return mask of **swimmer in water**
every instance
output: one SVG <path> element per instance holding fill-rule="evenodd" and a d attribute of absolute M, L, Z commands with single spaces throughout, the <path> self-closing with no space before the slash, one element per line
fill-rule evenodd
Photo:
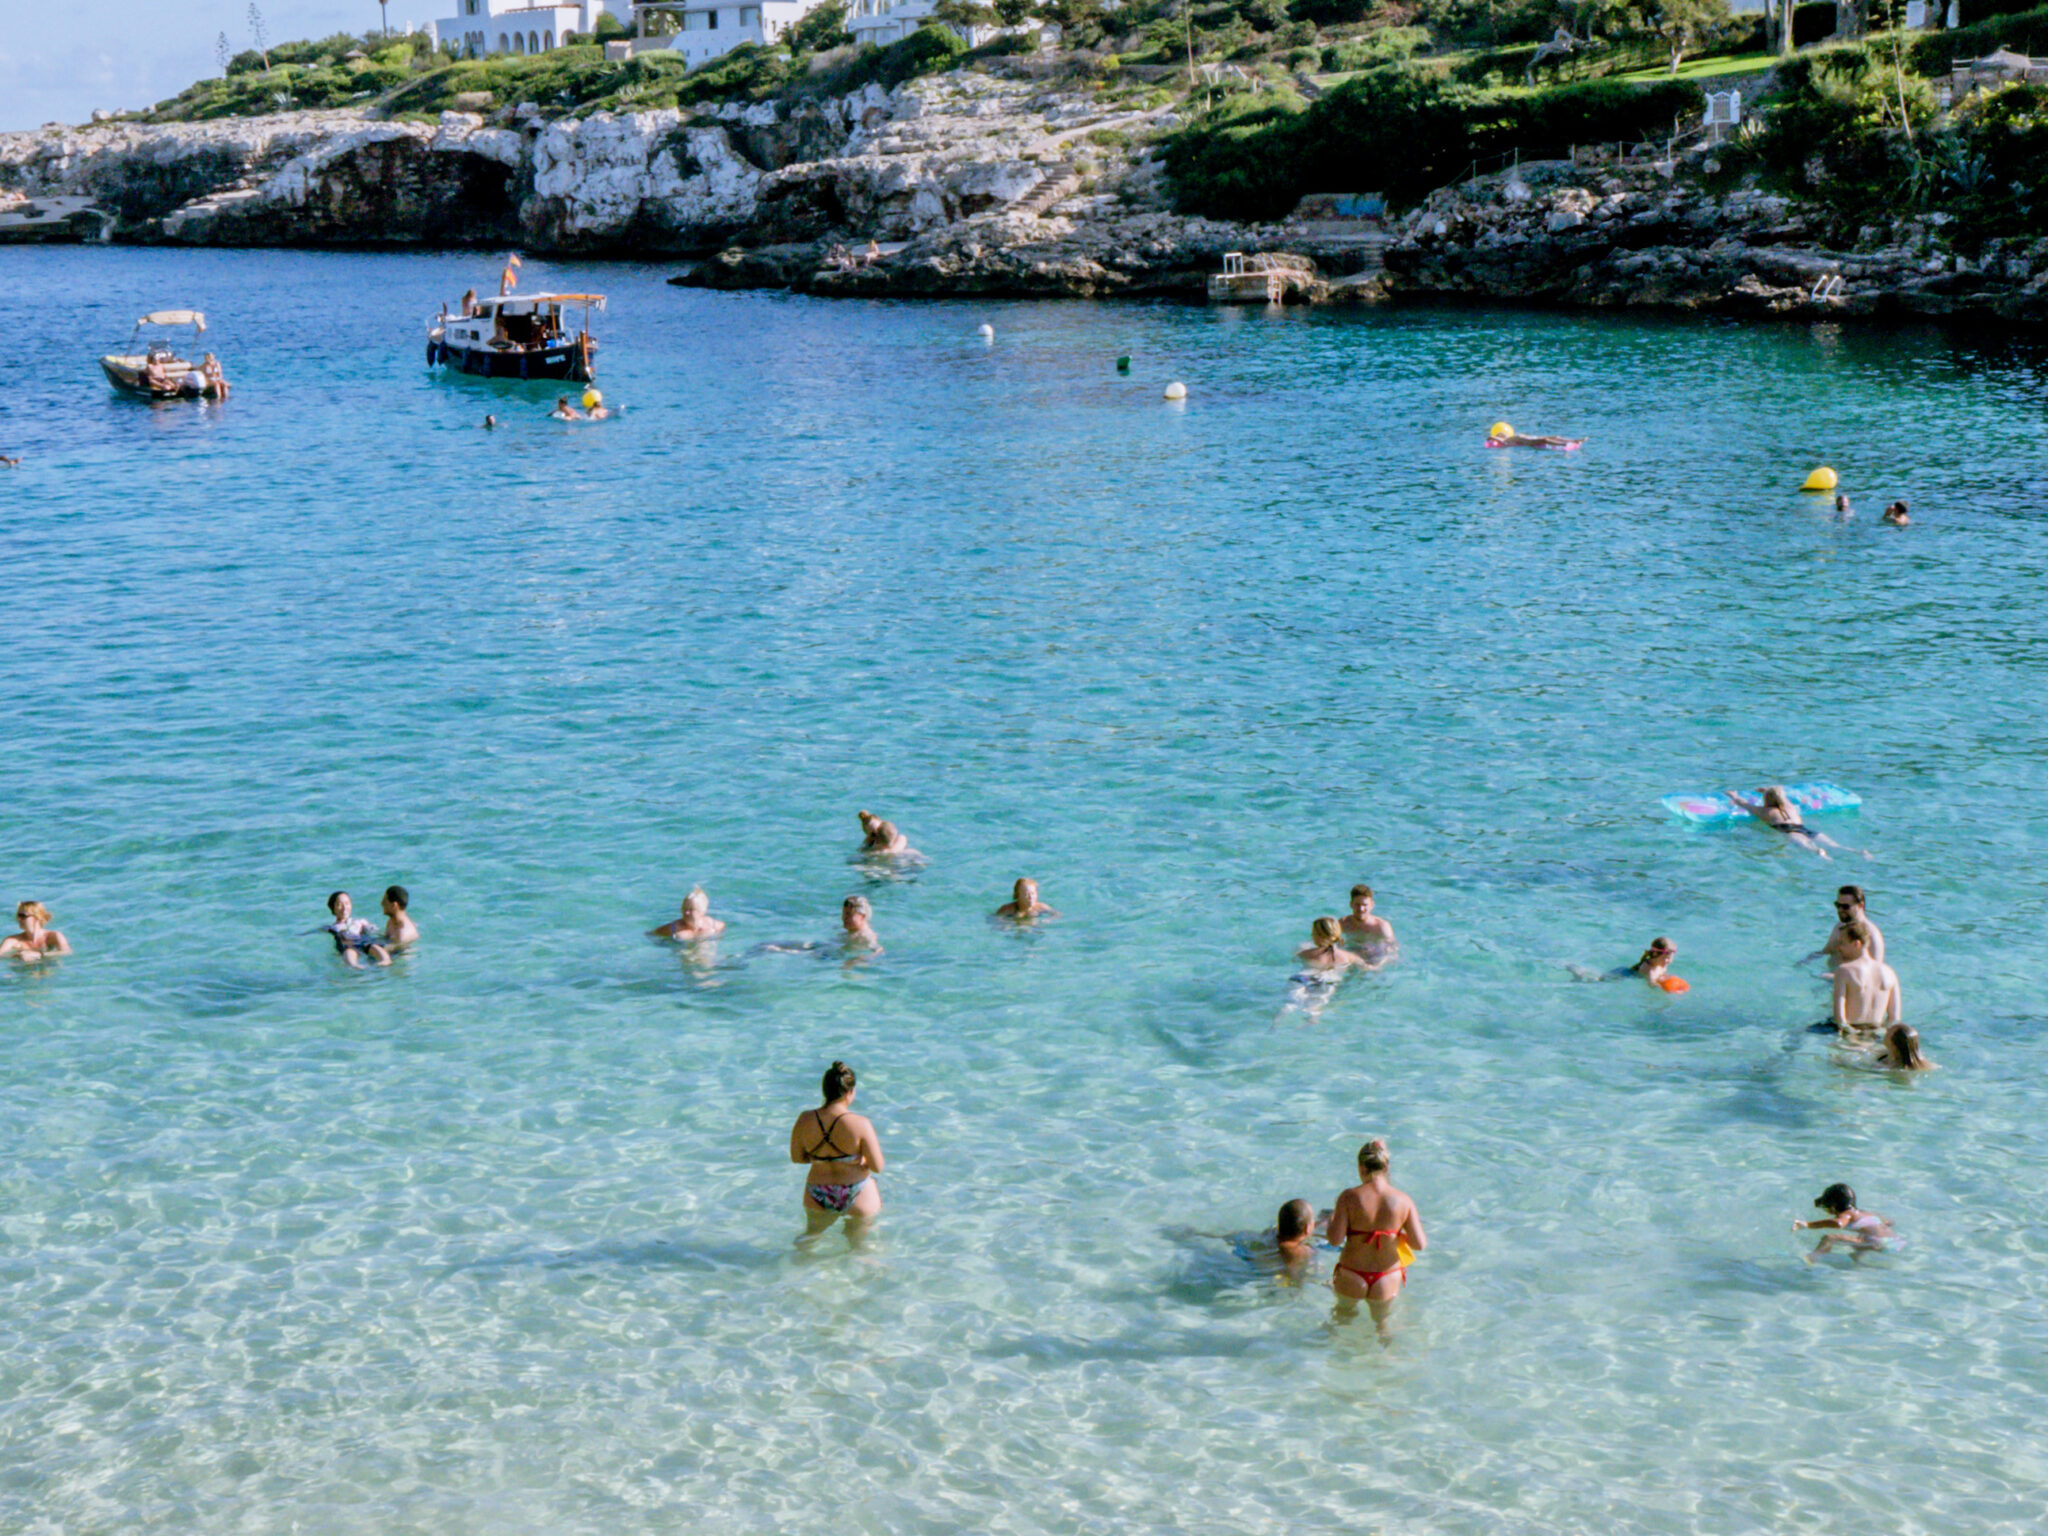
<path fill-rule="evenodd" d="M 894 824 L 866 810 L 860 810 L 857 815 L 865 837 L 859 853 L 866 857 L 884 857 L 904 859 L 922 858 Z"/>
<path fill-rule="evenodd" d="M 587 399 L 588 413 L 587 419 L 594 421 L 608 419 L 612 412 L 604 405 L 602 394 L 593 388 L 588 393 Z"/>
<path fill-rule="evenodd" d="M 1901 499 L 1889 505 L 1882 515 L 1882 520 L 1887 524 L 1898 527 L 1910 526 L 1907 503 Z"/>
<path fill-rule="evenodd" d="M 352 916 L 352 898 L 344 891 L 335 891 L 328 899 L 327 906 L 333 920 L 321 930 L 332 935 L 338 953 L 351 968 L 361 968 L 366 953 L 377 965 L 386 966 L 391 963 L 390 953 L 374 939 L 375 927 L 369 920 Z"/>
<path fill-rule="evenodd" d="M 567 395 L 558 397 L 557 407 L 550 414 L 550 419 L 565 421 L 580 421 L 588 418 L 573 404 Z"/>
<path fill-rule="evenodd" d="M 1058 917 L 1058 913 L 1047 904 L 1039 900 L 1037 882 L 1025 876 L 1014 883 L 1012 900 L 995 910 L 993 917 L 1019 923 L 1027 922 L 1039 917 Z"/>
<path fill-rule="evenodd" d="M 1351 887 L 1349 911 L 1341 922 L 1341 932 L 1345 938 L 1362 942 L 1367 950 L 1392 949 L 1397 943 L 1393 927 L 1388 920 L 1374 914 L 1374 892 L 1369 885 L 1360 883 Z"/>
<path fill-rule="evenodd" d="M 1835 514 L 1838 521 L 1845 522 L 1852 520 L 1854 516 L 1853 508 L 1849 499 L 1845 494 L 1837 494 L 1834 503 Z"/>
<path fill-rule="evenodd" d="M 807 1223 L 806 1239 L 817 1236 L 842 1216 L 847 1219 L 849 1240 L 857 1242 L 866 1222 L 880 1213 L 882 1202 L 877 1177 L 884 1169 L 884 1159 L 872 1122 L 850 1110 L 856 1091 L 855 1071 L 836 1059 L 824 1074 L 822 1085 L 823 1106 L 801 1113 L 792 1128 L 789 1150 L 790 1162 L 809 1166 L 802 1203 Z"/>
<path fill-rule="evenodd" d="M 1786 835 L 1788 839 L 1812 850 L 1824 859 L 1828 857 L 1823 846 L 1841 848 L 1841 844 L 1804 826 L 1799 809 L 1792 803 L 1782 787 L 1773 785 L 1760 790 L 1758 799 L 1753 800 L 1738 792 L 1728 791 L 1728 798 L 1733 804 L 1770 828 Z"/>
<path fill-rule="evenodd" d="M 1574 965 L 1570 968 L 1576 980 L 1605 982 L 1640 978 L 1653 987 L 1662 989 L 1677 951 L 1674 943 L 1665 937 L 1659 935 L 1633 964 L 1603 973 L 1597 973 L 1587 968 Z"/>
<path fill-rule="evenodd" d="M 848 950 L 859 950 L 878 955 L 883 953 L 883 947 L 871 923 L 871 906 L 867 898 L 857 894 L 846 897 L 842 904 L 841 923 L 843 932 L 842 947 Z"/>
<path fill-rule="evenodd" d="M 1879 1045 L 1858 1050 L 1845 1049 L 1839 1050 L 1837 1058 L 1843 1065 L 1882 1070 L 1916 1072 L 1939 1070 L 1922 1052 L 1918 1033 L 1910 1026 L 1898 1022 L 1887 1028 Z"/>
<path fill-rule="evenodd" d="M 382 946 L 388 953 L 411 946 L 420 939 L 420 930 L 409 914 L 409 892 L 401 885 L 395 884 L 387 887 L 380 901 L 380 908 L 387 919 Z"/>
<path fill-rule="evenodd" d="M 1832 1021 L 1843 1036 L 1868 1035 L 1902 1021 L 1902 990 L 1895 972 L 1871 954 L 1869 925 L 1859 921 L 1849 924 L 1842 940 L 1834 981 Z"/>
<path fill-rule="evenodd" d="M 1839 888 L 1834 903 L 1836 922 L 1822 947 L 1797 962 L 1802 965 L 1816 959 L 1826 959 L 1830 968 L 1839 963 L 1842 945 L 1850 924 L 1861 921 L 1867 931 L 1866 947 L 1872 958 L 1882 963 L 1885 957 L 1884 939 L 1878 928 L 1866 915 L 1866 892 L 1859 885 L 1844 885 Z"/>
<path fill-rule="evenodd" d="M 498 424 L 497 419 L 494 414 L 487 414 L 483 421 L 482 426 L 485 430 L 495 430 Z"/>
<path fill-rule="evenodd" d="M 1896 1234 L 1884 1217 L 1858 1209 L 1854 1190 L 1844 1182 L 1828 1186 L 1813 1203 L 1830 1214 L 1824 1219 L 1795 1221 L 1791 1226 L 1794 1231 L 1823 1230 L 1828 1232 L 1804 1261 L 1809 1263 L 1836 1247 L 1852 1250 L 1852 1256 L 1860 1259 L 1862 1252 L 1883 1250 Z"/>
<path fill-rule="evenodd" d="M 0 959 L 15 959 L 30 963 L 39 962 L 46 957 L 72 954 L 72 948 L 62 933 L 49 927 L 50 913 L 41 902 L 30 900 L 19 903 L 16 912 L 18 932 L 0 940 Z"/>
<path fill-rule="evenodd" d="M 1576 447 L 1585 439 L 1576 439 L 1554 434 L 1538 435 L 1526 435 L 1510 431 L 1504 435 L 1490 434 L 1488 440 L 1489 446 L 1549 449 L 1566 449 Z"/>
<path fill-rule="evenodd" d="M 1326 916 L 1317 918 L 1313 923 L 1309 943 L 1297 951 L 1297 958 L 1312 972 L 1328 973 L 1332 978 L 1354 968 L 1369 970 L 1377 968 L 1364 957 L 1342 946 L 1342 925 L 1338 918 Z"/>
<path fill-rule="evenodd" d="M 10 468 L 19 467 L 21 460 L 19 457 L 12 457 L 0 455 L 0 467 L 5 467 Z"/>
<path fill-rule="evenodd" d="M 1375 1138 L 1361 1147 L 1358 1154 L 1359 1185 L 1344 1190 L 1338 1197 L 1327 1227 L 1326 1240 L 1341 1249 L 1331 1283 L 1338 1297 L 1337 1316 L 1341 1321 L 1353 1315 L 1359 1302 L 1366 1302 L 1383 1340 L 1387 1337 L 1386 1319 L 1405 1282 L 1405 1266 L 1398 1249 L 1404 1237 L 1411 1252 L 1419 1255 L 1428 1245 L 1414 1202 L 1389 1182 L 1390 1154 L 1385 1140 Z"/>
<path fill-rule="evenodd" d="M 682 942 L 692 942 L 716 937 L 725 930 L 726 923 L 709 916 L 707 895 L 701 887 L 693 887 L 681 903 L 679 918 L 650 930 L 649 936 Z"/>

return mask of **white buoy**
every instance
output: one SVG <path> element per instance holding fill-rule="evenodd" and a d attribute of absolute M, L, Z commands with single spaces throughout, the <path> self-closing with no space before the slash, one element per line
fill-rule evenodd
<path fill-rule="evenodd" d="M 1171 401 L 1177 401 L 1185 399 L 1187 395 L 1187 389 L 1184 383 L 1176 381 L 1167 385 L 1164 391 L 1164 399 Z"/>
<path fill-rule="evenodd" d="M 992 342 L 995 333 L 992 324 L 983 323 L 979 328 L 979 334 L 985 342 Z"/>

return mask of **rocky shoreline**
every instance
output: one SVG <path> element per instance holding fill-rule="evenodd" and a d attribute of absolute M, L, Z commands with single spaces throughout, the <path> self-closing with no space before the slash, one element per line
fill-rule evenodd
<path fill-rule="evenodd" d="M 547 254 L 682 258 L 678 283 L 852 296 L 1200 297 L 1226 251 L 1287 253 L 1289 302 L 1379 302 L 1412 298 L 1783 316 L 2048 318 L 2048 241 L 1995 243 L 1967 257 L 1946 245 L 1939 217 L 1861 233 L 1852 251 L 1829 249 L 1818 209 L 1747 187 L 1714 191 L 1710 154 L 1665 167 L 1535 164 L 1440 191 L 1388 228 L 1341 220 L 1250 226 L 1175 215 L 1150 142 L 1175 125 L 1172 109 L 1117 110 L 1088 91 L 965 71 L 841 97 L 551 119 L 531 105 L 491 116 L 447 112 L 435 123 L 389 122 L 342 110 L 159 126 L 118 123 L 0 135 L 0 188 L 53 202 L 89 200 L 99 217 L 52 221 L 63 237 L 206 246 L 518 247 Z M 846 260 L 873 239 L 887 250 L 879 261 Z"/>

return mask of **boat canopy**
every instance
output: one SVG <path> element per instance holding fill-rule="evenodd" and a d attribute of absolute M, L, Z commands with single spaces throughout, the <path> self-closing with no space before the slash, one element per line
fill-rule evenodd
<path fill-rule="evenodd" d="M 203 313 L 193 310 L 164 310 L 146 314 L 137 321 L 138 328 L 148 325 L 165 326 L 181 326 L 190 325 L 202 332 L 207 328 Z"/>
<path fill-rule="evenodd" d="M 581 303 L 603 311 L 606 303 L 605 296 L 596 294 L 540 293 L 541 294 L 495 296 L 479 299 L 477 303 L 477 314 L 487 316 L 502 312 L 510 315 L 529 314 L 542 307 Z"/>

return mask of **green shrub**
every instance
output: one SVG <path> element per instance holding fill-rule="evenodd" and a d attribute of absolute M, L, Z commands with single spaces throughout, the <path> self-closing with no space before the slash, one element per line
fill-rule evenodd
<path fill-rule="evenodd" d="M 1431 35 L 1425 27 L 1388 27 L 1330 45 L 1322 51 L 1322 66 L 1326 72 L 1355 72 L 1408 59 L 1426 50 L 1431 45 Z"/>
<path fill-rule="evenodd" d="M 1517 151 L 1525 158 L 1561 157 L 1573 144 L 1664 138 L 1678 119 L 1697 116 L 1702 98 L 1698 87 L 1679 80 L 1639 86 L 1607 80 L 1536 91 L 1482 92 L 1415 68 L 1381 68 L 1346 83 L 1299 113 L 1280 106 L 1236 107 L 1211 113 L 1167 141 L 1164 160 L 1182 211 L 1243 220 L 1279 217 L 1308 191 L 1384 191 L 1394 203 L 1408 202 L 1467 173 L 1473 163 Z"/>
<path fill-rule="evenodd" d="M 812 83 L 822 92 L 840 95 L 873 83 L 892 89 L 918 76 L 942 72 L 955 66 L 968 47 L 954 32 L 940 25 L 926 23 L 908 37 L 883 47 L 865 49 L 851 61 Z"/>
<path fill-rule="evenodd" d="M 855 39 L 845 26 L 849 7 L 841 0 L 830 0 L 804 16 L 791 31 L 787 40 L 791 48 L 798 52 L 821 52 L 849 44 Z"/>
<path fill-rule="evenodd" d="M 1953 59 L 1982 57 L 2004 45 L 2022 53 L 2048 52 L 2048 7 L 2035 7 L 1916 39 L 1910 46 L 1908 58 L 1911 67 L 1926 75 L 1947 76 Z"/>

